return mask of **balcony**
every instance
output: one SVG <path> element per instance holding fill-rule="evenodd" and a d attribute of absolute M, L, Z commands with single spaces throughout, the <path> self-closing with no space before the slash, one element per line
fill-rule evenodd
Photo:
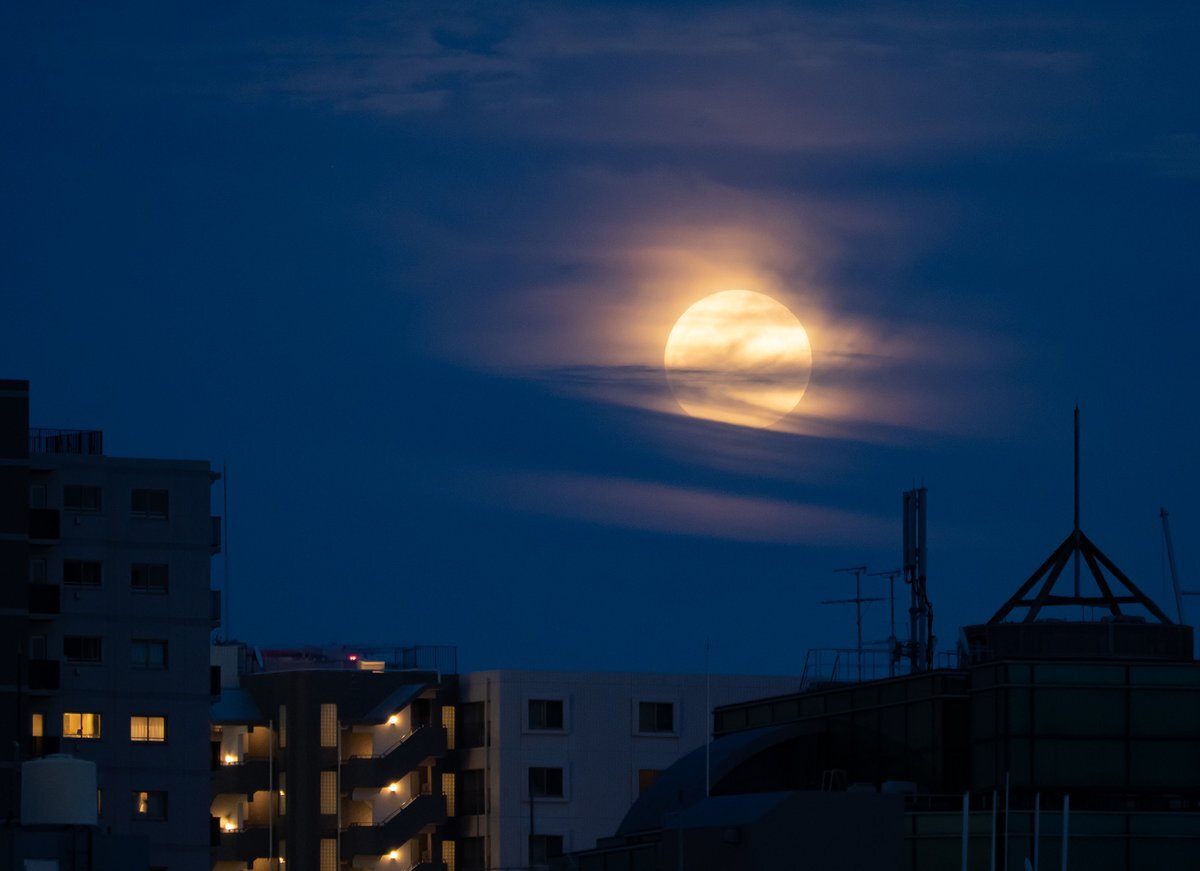
<path fill-rule="evenodd" d="M 440 726 L 427 725 L 418 728 L 407 735 L 385 753 L 377 756 L 353 756 L 344 762 L 342 768 L 342 783 L 348 789 L 373 787 L 380 788 L 412 772 L 426 759 L 443 757 L 447 751 L 446 730 Z"/>
<path fill-rule="evenodd" d="M 427 826 L 443 824 L 446 819 L 444 796 L 422 793 L 415 796 L 397 810 L 387 819 L 376 825 L 351 825 L 342 833 L 340 854 L 343 860 L 349 860 L 358 855 L 383 855 L 408 842 Z"/>
<path fill-rule="evenodd" d="M 267 859 L 271 854 L 268 831 L 265 826 L 255 826 L 233 831 L 225 831 L 218 828 L 212 852 L 212 860 L 217 861 L 236 860 L 245 862 L 249 865 L 256 859 Z"/>
<path fill-rule="evenodd" d="M 240 763 L 227 765 L 219 763 L 213 771 L 212 782 L 212 795 L 231 794 L 239 794 L 251 797 L 256 791 L 269 790 L 271 786 L 268 781 L 269 773 L 267 759 L 248 759 Z"/>
<path fill-rule="evenodd" d="M 27 687 L 31 692 L 44 691 L 57 691 L 60 687 L 60 661 L 55 659 L 30 659 L 28 663 L 28 674 Z"/>
<path fill-rule="evenodd" d="M 58 584 L 38 583 L 28 585 L 28 606 L 31 617 L 60 615 L 61 609 L 61 588 Z"/>
<path fill-rule="evenodd" d="M 67 454 L 102 455 L 102 431 L 92 430 L 30 428 L 28 448 L 30 454 Z"/>
<path fill-rule="evenodd" d="M 42 509 L 29 509 L 28 516 L 28 532 L 30 540 L 47 541 L 57 541 L 61 536 L 60 512 L 56 509 Z"/>

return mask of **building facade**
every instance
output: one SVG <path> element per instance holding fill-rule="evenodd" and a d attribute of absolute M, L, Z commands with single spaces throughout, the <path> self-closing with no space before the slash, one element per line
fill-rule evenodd
<path fill-rule="evenodd" d="M 209 649 L 215 614 L 209 574 L 210 557 L 219 549 L 219 520 L 210 513 L 210 486 L 216 478 L 207 462 L 119 458 L 105 455 L 99 431 L 29 429 L 27 381 L 0 381 L 0 593 L 3 597 L 0 635 L 11 642 L 0 679 L 0 718 L 25 760 L 61 751 L 97 763 L 98 824 L 107 831 L 146 839 L 151 868 L 196 871 L 210 867 L 207 822 L 210 688 Z M 7 814 L 19 806 L 19 782 L 9 756 L 0 786 L 0 812 Z"/>

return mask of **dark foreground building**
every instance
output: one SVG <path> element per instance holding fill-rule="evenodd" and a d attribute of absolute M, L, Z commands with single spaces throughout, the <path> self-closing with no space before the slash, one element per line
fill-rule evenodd
<path fill-rule="evenodd" d="M 1172 620 L 1077 528 L 987 623 L 960 630 L 956 667 L 933 669 L 931 656 L 902 677 L 852 683 L 814 682 L 800 692 L 715 709 L 713 746 L 674 765 L 633 807 L 615 836 L 563 866 L 584 871 L 747 868 L 937 871 L 959 867 L 1021 871 L 1025 866 L 1113 871 L 1200 867 L 1200 664 L 1193 660 L 1193 628 Z M 1100 619 L 1078 620 L 1085 608 L 1104 613 Z"/>

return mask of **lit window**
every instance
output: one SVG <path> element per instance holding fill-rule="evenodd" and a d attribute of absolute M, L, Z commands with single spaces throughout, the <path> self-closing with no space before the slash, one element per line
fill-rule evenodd
<path fill-rule="evenodd" d="M 168 589 L 169 577 L 169 569 L 167 564 L 149 563 L 134 563 L 131 567 L 131 589 L 136 592 L 153 593 L 166 593 Z"/>
<path fill-rule="evenodd" d="M 143 716 L 135 715 L 130 717 L 130 727 L 131 741 L 138 742 L 165 742 L 166 720 L 165 716 Z"/>
<path fill-rule="evenodd" d="M 167 796 L 165 791 L 149 790 L 133 791 L 133 815 L 135 819 L 150 820 L 165 820 L 167 816 Z"/>
<path fill-rule="evenodd" d="M 40 738 L 44 736 L 44 715 L 41 713 L 33 713 L 31 716 L 31 737 Z"/>
<path fill-rule="evenodd" d="M 134 668 L 147 669 L 165 669 L 167 665 L 167 641 L 136 639 L 131 643 L 131 662 Z"/>
<path fill-rule="evenodd" d="M 320 814 L 336 814 L 338 810 L 337 775 L 336 771 L 320 771 Z"/>
<path fill-rule="evenodd" d="M 278 776 L 279 794 L 278 811 L 281 816 L 286 815 L 287 811 L 286 778 L 286 772 L 280 772 Z"/>
<path fill-rule="evenodd" d="M 101 511 L 101 488 L 93 486 L 67 485 L 63 491 L 63 510 L 82 513 L 97 513 Z"/>
<path fill-rule="evenodd" d="M 453 706 L 447 705 L 442 707 L 442 725 L 446 732 L 447 740 L 447 749 L 452 750 L 456 749 L 456 712 Z"/>
<path fill-rule="evenodd" d="M 447 815 L 452 817 L 456 815 L 455 777 L 454 773 L 442 773 L 442 793 L 445 798 L 446 808 Z"/>
<path fill-rule="evenodd" d="M 280 748 L 286 748 L 287 744 L 287 709 L 285 705 L 279 705 L 279 718 L 278 739 Z"/>
<path fill-rule="evenodd" d="M 337 747 L 338 741 L 337 704 L 323 703 L 320 707 L 320 747 Z"/>
<path fill-rule="evenodd" d="M 675 732 L 674 715 L 674 704 L 670 702 L 648 702 L 644 701 L 639 703 L 639 726 L 638 731 L 644 733 L 671 733 Z"/>
<path fill-rule="evenodd" d="M 63 640 L 63 650 L 64 658 L 68 661 L 80 663 L 99 663 L 102 658 L 102 639 L 98 636 L 65 636 Z"/>
<path fill-rule="evenodd" d="M 529 699 L 528 704 L 529 730 L 553 730 L 560 731 L 564 729 L 564 708 L 562 700 Z"/>
<path fill-rule="evenodd" d="M 101 587 L 102 565 L 99 560 L 74 560 L 68 559 L 63 562 L 63 584 L 69 586 Z"/>
<path fill-rule="evenodd" d="M 564 793 L 563 769 L 558 767 L 530 767 L 529 772 L 529 793 L 535 797 L 562 797 Z"/>
<path fill-rule="evenodd" d="M 442 861 L 446 868 L 446 871 L 457 871 L 456 865 L 455 842 L 449 839 L 444 839 L 441 844 L 441 855 Z"/>
<path fill-rule="evenodd" d="M 136 517 L 166 518 L 168 514 L 168 491 L 152 489 L 133 489 L 131 496 L 131 514 Z"/>
<path fill-rule="evenodd" d="M 99 739 L 101 735 L 101 714 L 86 712 L 82 713 L 63 713 L 63 737 L 68 737 L 88 739 Z"/>

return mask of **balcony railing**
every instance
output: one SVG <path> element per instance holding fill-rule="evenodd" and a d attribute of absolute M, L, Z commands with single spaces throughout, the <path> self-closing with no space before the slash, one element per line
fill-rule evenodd
<path fill-rule="evenodd" d="M 56 509 L 28 509 L 28 532 L 30 539 L 50 541 L 59 540 L 61 533 L 60 512 Z"/>
<path fill-rule="evenodd" d="M 31 615 L 58 615 L 61 610 L 61 589 L 59 585 L 46 583 L 36 583 L 28 585 L 28 606 Z"/>
<path fill-rule="evenodd" d="M 52 659 L 31 659 L 28 663 L 28 679 L 27 686 L 30 691 L 51 691 L 60 689 L 60 661 Z"/>
<path fill-rule="evenodd" d="M 30 428 L 28 448 L 30 454 L 63 454 L 102 455 L 102 431 L 92 430 Z"/>
<path fill-rule="evenodd" d="M 249 758 L 242 762 L 235 764 L 218 764 L 213 771 L 212 794 L 243 794 L 248 796 L 257 791 L 272 789 L 269 780 L 269 760 L 257 758 Z"/>

